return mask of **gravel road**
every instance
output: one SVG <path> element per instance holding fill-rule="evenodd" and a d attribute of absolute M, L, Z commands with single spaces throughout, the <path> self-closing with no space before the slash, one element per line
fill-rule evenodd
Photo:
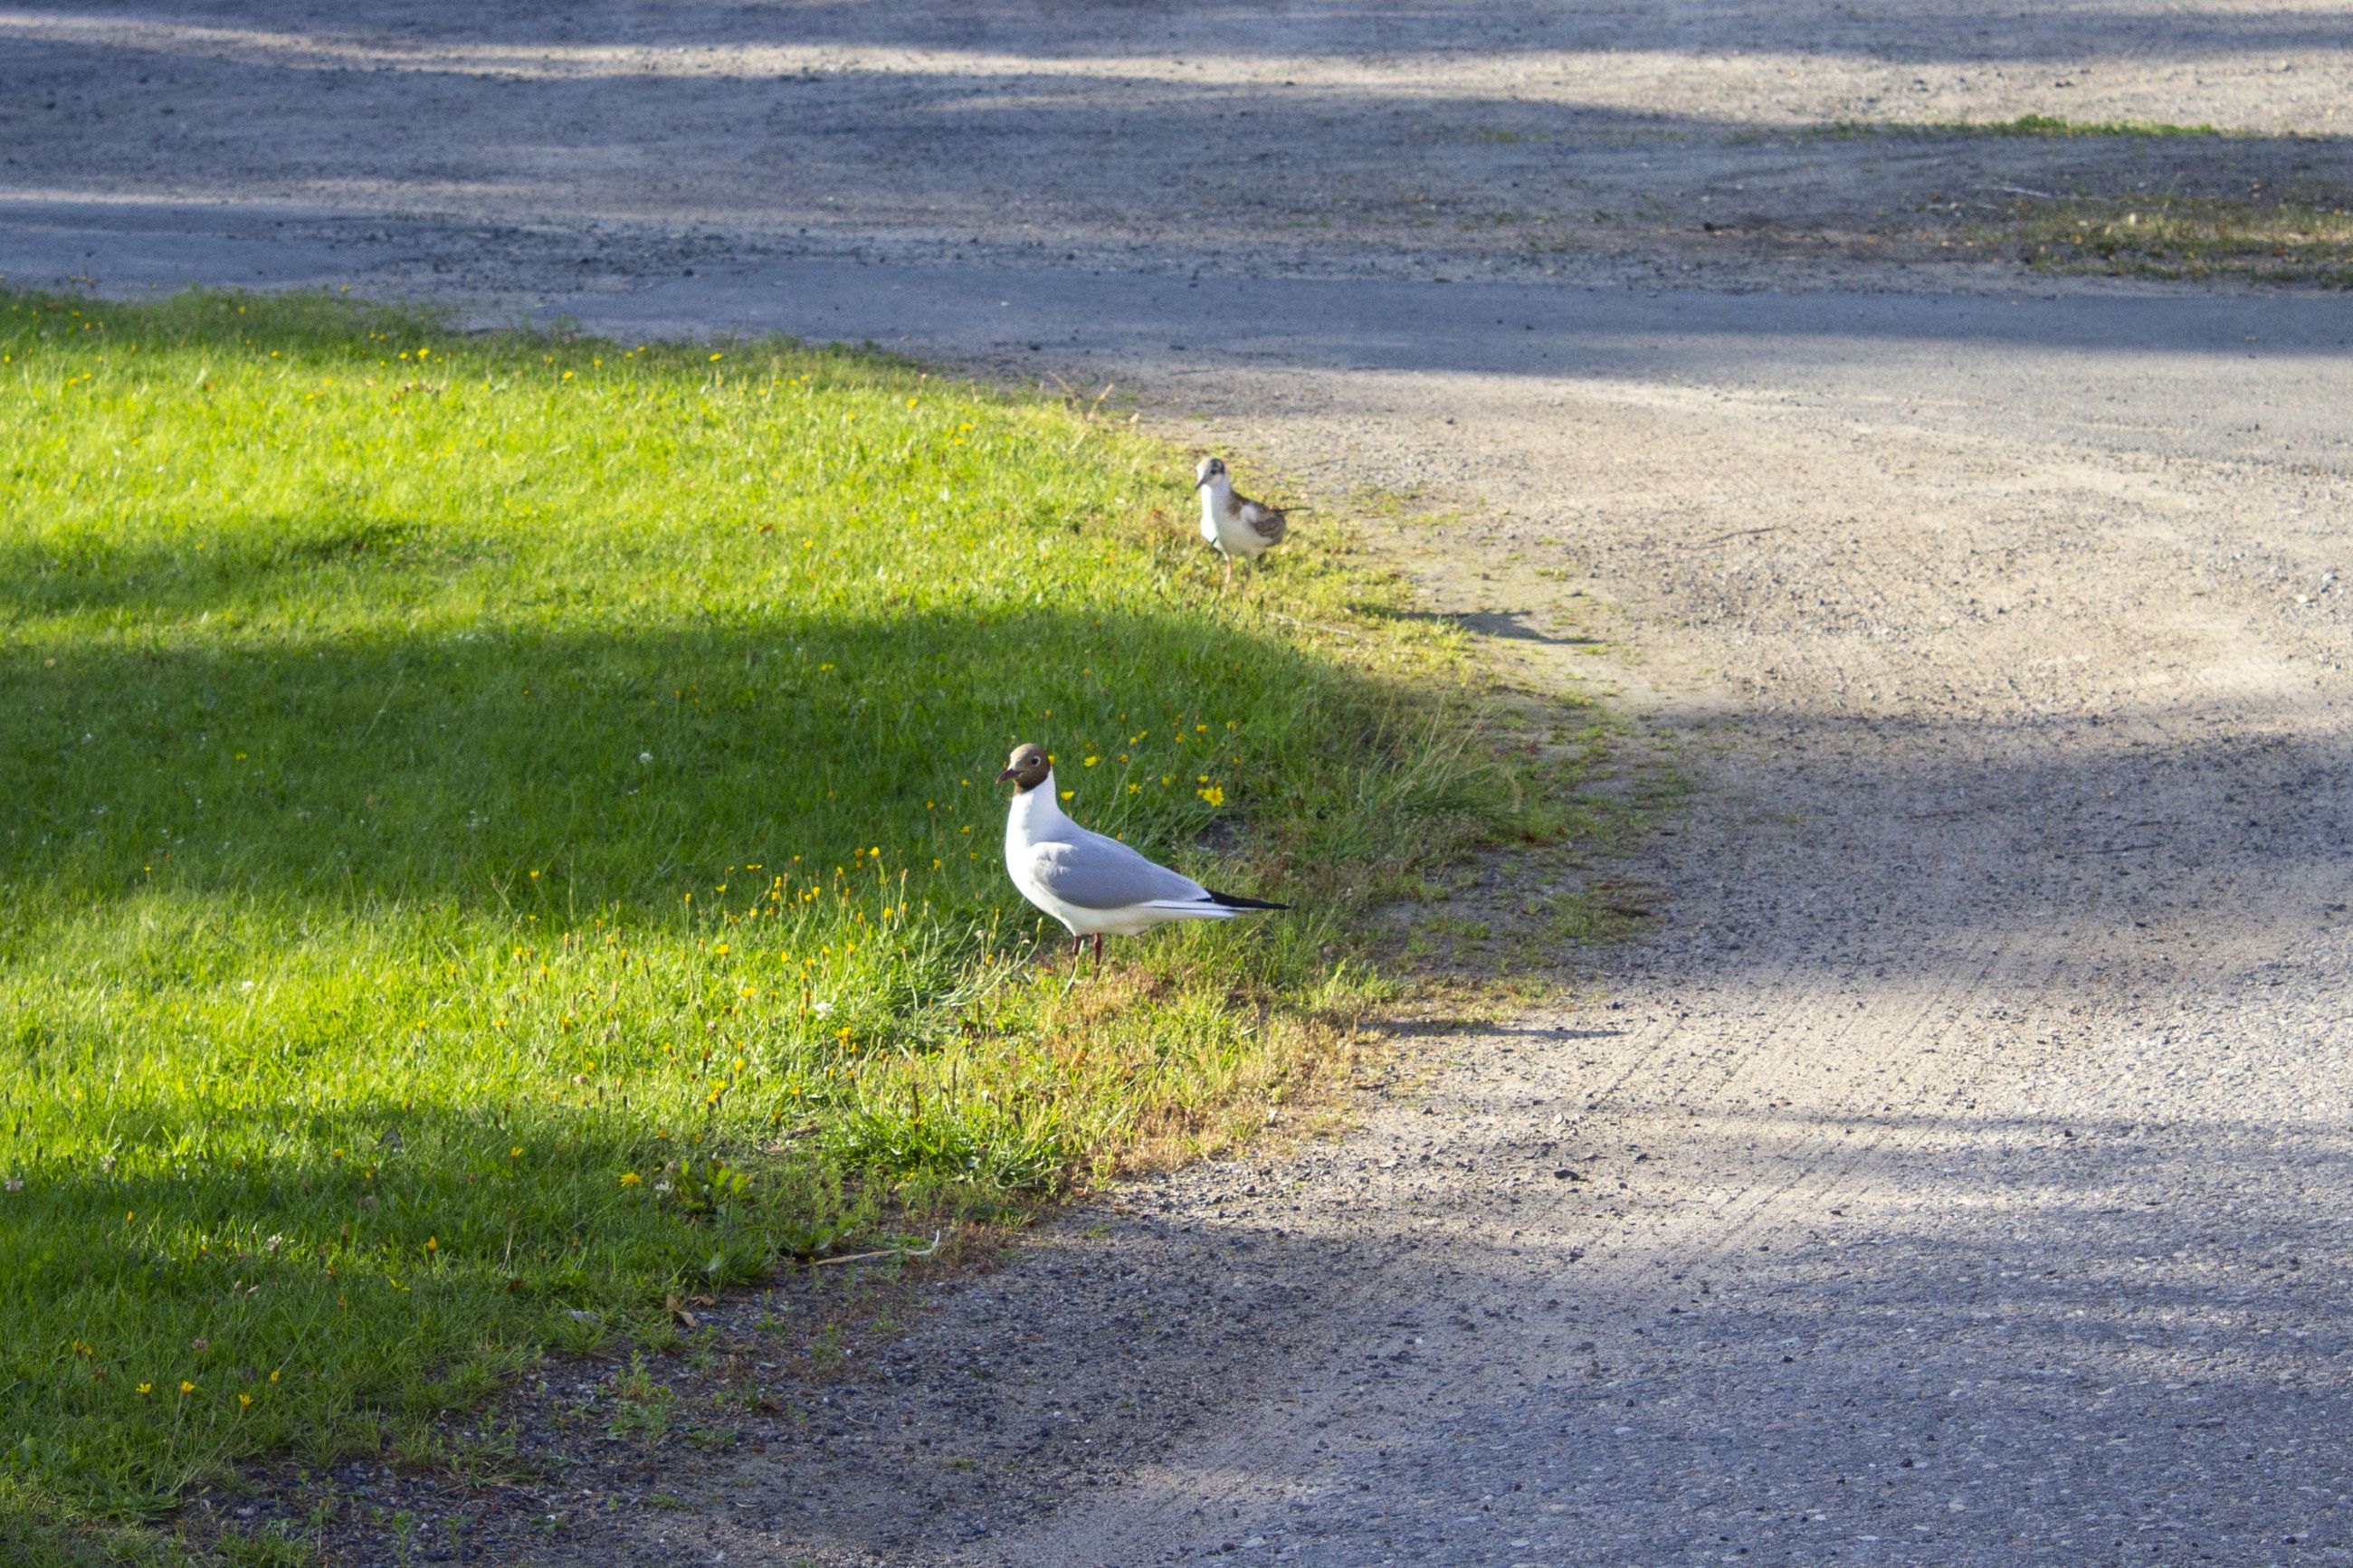
<path fill-rule="evenodd" d="M 1579 982 L 1504 1028 L 1433 1029 L 1402 1044 L 1425 1086 L 1367 1099 L 1347 1139 L 1145 1183 L 1052 1228 L 1016 1267 L 948 1289 L 918 1328 L 823 1397 L 802 1440 L 743 1463 L 700 1509 L 628 1517 L 550 1560 L 907 1564 L 1863 1563 L 2353 1562 L 2352 793 L 2346 533 L 2353 494 L 2353 300 L 2038 281 L 1951 249 L 1927 203 L 2034 188 L 2343 180 L 2351 11 L 2340 5 L 1679 5 L 1589 6 L 1107 6 L 495 7 L 457 26 L 396 5 L 358 31 L 322 5 L 0 11 L 0 272 L 127 290 L 181 281 L 350 281 L 633 332 L 780 328 L 1007 371 L 1116 381 L 1173 433 L 1260 459 L 1327 499 L 1372 484 L 1462 506 L 1465 521 L 1392 536 L 1439 609 L 1509 629 L 1527 679 L 1608 685 L 1696 782 L 1692 805 L 1636 867 L 1667 916 L 1654 938 L 1585 956 Z M 2274 131 L 2190 143 L 1812 138 L 1841 118 L 1993 119 L 2030 112 L 2137 116 Z M 1523 215 L 1609 212 L 1546 249 Z M 1600 628 L 1620 652 L 1598 660 L 1567 637 Z"/>

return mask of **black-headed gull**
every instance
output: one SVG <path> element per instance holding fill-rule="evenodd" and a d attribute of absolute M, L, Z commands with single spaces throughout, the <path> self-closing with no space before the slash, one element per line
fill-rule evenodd
<path fill-rule="evenodd" d="M 1074 937 L 1074 957 L 1091 937 L 1099 963 L 1103 933 L 1134 935 L 1176 920 L 1225 920 L 1248 911 L 1285 909 L 1290 906 L 1212 891 L 1185 875 L 1153 862 L 1125 844 L 1078 826 L 1060 809 L 1049 755 L 1035 743 L 1017 747 L 997 782 L 1016 784 L 1007 826 L 1004 858 L 1012 881 L 1029 902 L 1063 924 Z"/>
<path fill-rule="evenodd" d="M 1202 460 L 1197 470 L 1197 489 L 1201 492 L 1203 505 L 1200 531 L 1203 538 L 1226 559 L 1225 587 L 1230 586 L 1235 558 L 1253 559 L 1283 539 L 1287 528 L 1285 512 L 1240 496 L 1234 489 L 1224 459 L 1212 456 Z"/>

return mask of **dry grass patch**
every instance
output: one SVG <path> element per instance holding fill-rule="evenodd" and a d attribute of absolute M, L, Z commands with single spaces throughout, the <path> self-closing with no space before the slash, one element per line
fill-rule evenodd
<path fill-rule="evenodd" d="M 2341 192 L 2282 199 L 2193 196 L 2073 196 L 2021 201 L 1977 237 L 2011 250 L 2031 267 L 2047 272 L 2192 279 L 2233 276 L 2259 281 L 2316 283 L 2338 288 L 2353 286 L 2353 211 Z"/>

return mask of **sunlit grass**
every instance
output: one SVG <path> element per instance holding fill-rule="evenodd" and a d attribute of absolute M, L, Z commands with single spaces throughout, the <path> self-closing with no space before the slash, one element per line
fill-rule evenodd
<path fill-rule="evenodd" d="M 2353 213 L 2339 199 L 2275 200 L 2168 195 L 2074 197 L 2020 202 L 1990 235 L 2039 270 L 2179 279 L 2229 277 L 2353 287 Z"/>
<path fill-rule="evenodd" d="M 1384 887 L 1495 830 L 1513 811 L 1508 782 L 1472 759 L 1451 633 L 1392 616 L 1405 590 L 1353 554 L 1338 521 L 1295 531 L 1250 604 L 1222 600 L 1189 524 L 1183 457 L 1056 402 L 1000 396 L 873 360 L 765 342 L 719 348 L 456 334 L 423 319 L 317 300 L 195 296 L 142 308 L 0 294 L 0 1121 L 1 1543 L 28 1561 L 81 1540 L 69 1515 L 141 1519 L 241 1457 L 283 1447 L 317 1461 L 378 1450 L 542 1355 L 653 1323 L 669 1291 L 744 1282 L 917 1212 L 1001 1214 L 1120 1163 L 1212 1147 L 1310 1088 L 1383 984 L 1350 957 L 1349 916 Z M 1297 914 L 1124 943 L 1104 976 L 1070 986 L 1029 962 L 1040 928 L 1002 878 L 996 767 L 1015 741 L 1046 742 L 1082 819 Z"/>

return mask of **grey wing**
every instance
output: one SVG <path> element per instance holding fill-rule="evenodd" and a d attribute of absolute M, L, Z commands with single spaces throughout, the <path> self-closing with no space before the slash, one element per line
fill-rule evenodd
<path fill-rule="evenodd" d="M 1208 891 L 1195 880 L 1155 863 L 1119 841 L 1091 834 L 1085 839 L 1043 843 L 1033 848 L 1033 871 L 1039 882 L 1051 895 L 1076 908 L 1093 910 L 1122 909 L 1154 903 L 1195 903 L 1208 900 Z"/>
<path fill-rule="evenodd" d="M 1243 501 L 1240 508 L 1244 522 L 1270 544 L 1280 542 L 1284 536 L 1287 524 L 1284 511 L 1253 501 Z"/>

